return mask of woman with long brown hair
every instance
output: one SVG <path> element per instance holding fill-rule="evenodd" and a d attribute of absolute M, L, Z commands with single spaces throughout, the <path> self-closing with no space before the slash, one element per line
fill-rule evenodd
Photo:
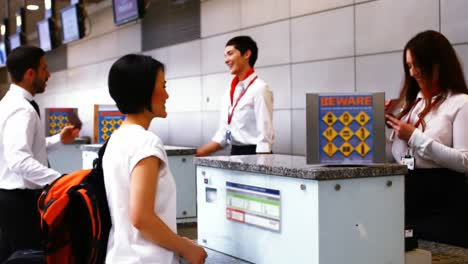
<path fill-rule="evenodd" d="M 414 164 L 414 169 L 410 169 L 406 179 L 406 224 L 413 224 L 417 235 L 421 238 L 468 247 L 468 188 L 464 174 L 468 172 L 468 138 L 465 133 L 468 129 L 468 90 L 460 63 L 451 44 L 441 33 L 434 31 L 424 31 L 413 37 L 405 46 L 403 56 L 403 64 L 405 75 L 404 83 L 399 98 L 403 103 L 402 111 L 395 116 L 386 113 L 387 123 L 394 130 L 390 136 L 391 148 L 391 157 L 396 161 L 403 164 Z"/>

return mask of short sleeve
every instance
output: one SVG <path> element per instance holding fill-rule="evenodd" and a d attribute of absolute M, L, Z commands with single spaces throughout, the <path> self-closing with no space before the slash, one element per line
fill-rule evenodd
<path fill-rule="evenodd" d="M 139 161 L 151 156 L 154 156 L 160 159 L 162 163 L 161 167 L 166 166 L 167 162 L 166 154 L 163 143 L 160 139 L 153 135 L 151 136 L 147 136 L 147 138 L 144 142 L 143 147 L 137 148 L 133 154 L 130 158 L 130 164 L 129 168 L 131 172 Z"/>

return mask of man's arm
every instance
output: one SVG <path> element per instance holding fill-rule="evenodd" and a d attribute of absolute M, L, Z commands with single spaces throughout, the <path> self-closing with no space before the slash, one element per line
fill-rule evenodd
<path fill-rule="evenodd" d="M 254 99 L 254 108 L 257 128 L 260 133 L 259 138 L 257 145 L 256 152 L 259 153 L 271 153 L 274 140 L 273 114 L 273 95 L 271 90 L 266 85 Z"/>
<path fill-rule="evenodd" d="M 79 135 L 80 129 L 70 125 L 65 127 L 64 127 L 60 133 L 46 138 L 46 147 L 48 151 L 54 148 L 59 145 L 64 144 L 68 144 L 72 142 Z"/>
<path fill-rule="evenodd" d="M 211 141 L 206 144 L 198 148 L 195 155 L 198 157 L 206 156 L 219 150 L 222 149 L 221 145 L 218 143 L 214 141 Z"/>
<path fill-rule="evenodd" d="M 61 175 L 57 171 L 50 169 L 34 158 L 31 147 L 35 133 L 35 124 L 31 115 L 27 110 L 21 110 L 10 117 L 5 124 L 2 141 L 4 146 L 5 156 L 8 168 L 16 174 L 21 175 L 27 180 L 40 186 L 44 186 L 59 177 Z"/>

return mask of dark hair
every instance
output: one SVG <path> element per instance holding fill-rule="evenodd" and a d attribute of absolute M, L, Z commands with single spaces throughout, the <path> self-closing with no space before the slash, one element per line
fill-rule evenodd
<path fill-rule="evenodd" d="M 23 78 L 26 71 L 31 68 L 37 70 L 40 63 L 41 58 L 45 55 L 45 52 L 40 48 L 33 46 L 24 45 L 19 47 L 18 47 L 11 51 L 7 58 L 6 64 L 8 72 L 9 72 L 13 82 L 22 82 Z"/>
<path fill-rule="evenodd" d="M 403 62 L 405 78 L 403 86 L 400 95 L 400 100 L 405 100 L 405 105 L 403 110 L 398 117 L 400 118 L 408 113 L 415 103 L 417 95 L 420 90 L 419 86 L 415 79 L 410 76 L 410 71 L 406 61 L 406 53 L 409 49 L 411 53 L 414 61 L 414 65 L 420 69 L 421 73 L 424 78 L 432 78 L 434 66 L 438 64 L 438 83 L 441 90 L 441 94 L 445 99 L 449 91 L 455 94 L 463 93 L 468 94 L 468 89 L 465 80 L 461 65 L 458 59 L 455 51 L 447 38 L 437 31 L 429 30 L 420 33 L 413 37 L 405 46 L 403 54 Z"/>
<path fill-rule="evenodd" d="M 151 105 L 152 96 L 156 80 L 156 76 L 159 71 L 164 71 L 164 65 L 158 61 L 149 56 L 133 54 L 128 54 L 117 60 L 112 66 L 109 73 L 108 82 L 109 92 L 114 101 L 115 101 L 120 112 L 124 114 L 141 113 L 145 108 L 152 112 Z"/>
<path fill-rule="evenodd" d="M 251 37 L 247 36 L 238 36 L 229 40 L 226 44 L 226 46 L 233 46 L 238 50 L 239 50 L 242 55 L 248 50 L 250 50 L 251 51 L 251 55 L 249 59 L 249 66 L 254 67 L 258 57 L 258 48 L 256 43 Z"/>

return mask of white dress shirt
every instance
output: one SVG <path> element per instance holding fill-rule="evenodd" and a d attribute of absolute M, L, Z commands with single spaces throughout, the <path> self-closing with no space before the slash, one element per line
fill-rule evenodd
<path fill-rule="evenodd" d="M 445 100 L 439 106 L 432 109 L 424 118 L 427 127 L 422 132 L 422 125 L 419 125 L 415 130 L 407 143 L 396 136 L 393 131 L 389 139 L 391 143 L 391 154 L 396 161 L 401 164 L 401 158 L 407 154 L 409 145 L 410 154 L 415 157 L 415 168 L 445 168 L 464 173 L 468 173 L 468 136 L 466 136 L 468 129 L 468 94 L 459 94 L 453 95 L 449 94 Z M 408 114 L 404 116 L 401 120 L 406 122 L 410 115 L 410 123 L 414 125 L 419 118 L 418 114 L 422 112 L 425 106 L 425 100 L 421 99 Z M 423 94 L 419 93 L 417 98 L 423 98 Z M 437 96 L 434 96 L 432 99 L 433 102 Z"/>
<path fill-rule="evenodd" d="M 0 189 L 38 189 L 49 183 L 59 177 L 60 173 L 54 170 L 48 168 L 47 148 L 57 144 L 61 144 L 59 134 L 46 139 L 43 125 L 37 113 L 29 101 L 33 100 L 33 96 L 26 90 L 12 83 L 10 88 L 0 103 Z"/>
<path fill-rule="evenodd" d="M 271 152 L 274 139 L 274 131 L 272 119 L 273 111 L 273 96 L 272 92 L 268 86 L 262 79 L 258 78 L 255 72 L 242 81 L 239 81 L 235 89 L 233 101 L 231 106 L 230 92 L 230 88 L 226 90 L 222 100 L 220 115 L 220 123 L 217 131 L 212 140 L 224 147 L 227 144 L 226 135 L 227 130 L 231 131 L 233 145 L 257 145 L 256 150 L 257 153 L 264 152 Z M 234 110 L 234 113 L 230 124 L 228 124 L 228 113 L 236 102 L 243 89 L 247 88 L 247 90 L 238 103 Z M 254 82 L 249 86 L 247 85 L 255 78 Z"/>

